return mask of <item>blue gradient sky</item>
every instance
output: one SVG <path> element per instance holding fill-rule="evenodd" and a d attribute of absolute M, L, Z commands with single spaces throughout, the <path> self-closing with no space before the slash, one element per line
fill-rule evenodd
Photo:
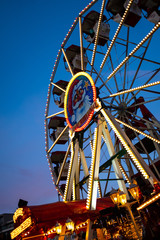
<path fill-rule="evenodd" d="M 54 202 L 58 200 L 57 193 L 53 185 L 46 157 L 45 150 L 44 117 L 49 81 L 57 54 L 62 42 L 78 13 L 92 0 L 66 0 L 0 0 L 0 137 L 0 214 L 5 213 L 14 213 L 18 206 L 18 202 L 20 198 L 28 201 L 28 205 L 36 205 Z M 154 52 L 154 60 L 159 62 L 159 50 L 156 43 L 160 40 L 158 34 L 154 37 L 155 45 L 149 50 Z M 139 39 L 148 26 L 151 30 L 152 24 L 143 19 L 145 27 L 135 34 L 135 39 Z M 159 118 L 160 114 L 155 106 L 152 110 Z M 155 88 L 160 91 L 160 85 Z M 129 73 L 132 74 L 132 68 Z"/>
<path fill-rule="evenodd" d="M 66 1 L 50 0 L 0 0 L 0 82 L 0 134 L 1 138 L 0 143 L 0 213 L 7 213 L 15 211 L 20 198 L 27 200 L 31 205 L 43 204 L 53 202 L 58 200 L 57 195 L 52 182 L 48 165 L 45 154 L 44 119 L 44 114 L 49 81 L 56 56 L 62 42 L 71 25 L 81 9 L 84 8 L 89 1 L 78 1 L 70 0 Z"/>

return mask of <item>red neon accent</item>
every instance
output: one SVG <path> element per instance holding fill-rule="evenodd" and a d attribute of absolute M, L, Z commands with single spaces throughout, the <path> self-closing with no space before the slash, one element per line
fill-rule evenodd
<path fill-rule="evenodd" d="M 144 118 L 148 120 L 150 120 L 148 119 L 153 117 L 153 115 L 144 105 L 144 104 L 140 105 L 139 107 L 142 113 Z M 144 98 L 143 97 L 139 97 L 137 100 L 138 103 L 140 103 L 144 102 Z"/>
<path fill-rule="evenodd" d="M 71 128 L 73 127 L 70 123 L 67 117 L 66 120 L 66 121 L 70 129 Z"/>
<path fill-rule="evenodd" d="M 90 114 L 88 118 L 88 119 L 84 125 L 81 126 L 83 127 L 77 128 L 74 130 L 77 131 L 77 132 L 82 130 L 88 125 L 91 120 L 92 117 L 94 113 L 94 109 Z M 85 117 L 85 116 L 84 115 L 84 117 Z"/>
<path fill-rule="evenodd" d="M 80 81 L 77 79 L 74 81 L 74 84 L 72 83 L 68 93 L 68 110 L 71 115 L 73 114 L 72 103 L 72 94 L 74 86 Z"/>
<path fill-rule="evenodd" d="M 66 121 L 69 127 L 70 128 L 75 131 L 77 131 L 77 132 L 82 130 L 88 125 L 92 118 L 93 117 L 96 100 L 96 88 L 93 82 L 91 82 L 89 78 L 87 78 L 90 82 L 92 87 L 93 95 L 93 103 L 91 107 L 88 111 L 76 125 L 72 126 L 70 122 L 68 117 L 67 116 Z M 72 83 L 69 90 L 67 96 L 68 94 L 67 106 L 68 110 L 71 115 L 73 114 L 73 110 L 72 105 L 74 105 L 74 101 L 72 101 L 72 95 L 74 86 L 80 81 L 77 79 L 75 79 Z M 78 97 L 79 95 L 79 99 L 80 97 L 80 93 L 79 93 Z"/>

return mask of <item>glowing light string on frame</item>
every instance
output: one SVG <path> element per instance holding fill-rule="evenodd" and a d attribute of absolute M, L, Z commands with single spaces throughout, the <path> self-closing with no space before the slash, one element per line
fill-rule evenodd
<path fill-rule="evenodd" d="M 64 110 L 65 116 L 67 123 L 72 131 L 77 131 L 77 132 L 82 130 L 88 125 L 91 120 L 94 113 L 94 109 L 96 105 L 96 89 L 93 80 L 89 74 L 84 72 L 79 72 L 73 76 L 68 85 L 66 90 L 64 102 Z"/>

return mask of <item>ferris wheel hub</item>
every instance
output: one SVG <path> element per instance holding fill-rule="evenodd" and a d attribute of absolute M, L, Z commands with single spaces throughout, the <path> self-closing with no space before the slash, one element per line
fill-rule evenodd
<path fill-rule="evenodd" d="M 125 102 L 121 102 L 118 107 L 118 113 L 121 117 L 122 116 L 125 114 L 125 110 L 127 109 L 127 104 Z"/>

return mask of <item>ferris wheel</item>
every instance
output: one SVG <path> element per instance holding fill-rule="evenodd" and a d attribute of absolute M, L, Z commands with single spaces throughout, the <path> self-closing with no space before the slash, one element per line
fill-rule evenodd
<path fill-rule="evenodd" d="M 129 0 L 93 0 L 78 14 L 62 43 L 55 62 L 49 85 L 45 115 L 46 153 L 51 172 L 52 178 L 59 195 L 66 201 L 87 199 L 87 209 L 96 209 L 96 199 L 105 196 L 112 186 L 116 186 L 126 193 L 126 187 L 132 183 L 136 176 L 138 176 L 139 184 L 143 182 L 152 188 L 155 182 L 159 181 L 160 175 L 157 164 L 160 159 L 160 70 L 159 54 L 160 1 L 148 0 Z"/>

